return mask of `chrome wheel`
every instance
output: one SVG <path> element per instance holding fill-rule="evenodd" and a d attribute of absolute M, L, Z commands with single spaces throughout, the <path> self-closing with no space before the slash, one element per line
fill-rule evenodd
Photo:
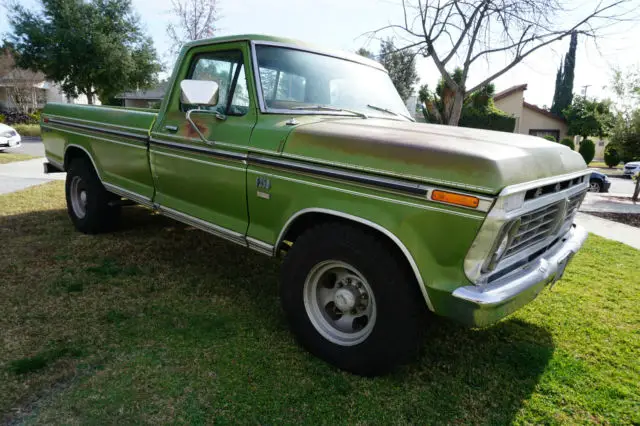
<path fill-rule="evenodd" d="M 333 260 L 328 260 L 315 265 L 308 274 L 304 286 L 304 303 L 307 314 L 312 324 L 321 335 L 333 343 L 343 346 L 350 346 L 358 344 L 365 340 L 372 332 L 376 319 L 376 304 L 372 289 L 362 274 L 350 265 L 344 262 Z"/>
<path fill-rule="evenodd" d="M 597 182 L 591 182 L 589 188 L 589 192 L 600 192 L 601 187 L 599 183 Z"/>
<path fill-rule="evenodd" d="M 86 213 L 87 201 L 87 194 L 86 187 L 82 179 L 78 176 L 74 176 L 71 182 L 70 189 L 70 195 L 72 207 L 73 211 L 77 218 L 81 219 L 85 217 Z"/>

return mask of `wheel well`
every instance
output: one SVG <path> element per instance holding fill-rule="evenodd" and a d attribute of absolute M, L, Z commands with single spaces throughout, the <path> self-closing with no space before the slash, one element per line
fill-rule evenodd
<path fill-rule="evenodd" d="M 376 235 L 382 241 L 396 254 L 404 259 L 409 267 L 406 257 L 396 243 L 387 235 L 383 232 L 373 227 L 361 222 L 328 213 L 316 212 L 303 213 L 291 223 L 281 239 L 277 248 L 277 253 L 281 250 L 287 250 L 305 231 L 321 224 L 330 222 L 346 224 L 359 229 L 367 233 Z"/>
<path fill-rule="evenodd" d="M 293 244 L 305 231 L 318 225 L 330 222 L 334 222 L 346 224 L 360 229 L 364 232 L 375 234 L 379 237 L 400 254 L 403 254 L 397 244 L 387 235 L 383 232 L 373 227 L 361 222 L 329 213 L 317 212 L 308 212 L 296 217 L 286 230 L 279 242 L 278 250 L 287 250 L 289 246 Z"/>
<path fill-rule="evenodd" d="M 329 222 L 334 222 L 346 224 L 360 229 L 364 232 L 375 235 L 388 247 L 389 253 L 395 256 L 408 268 L 408 272 L 414 275 L 430 310 L 434 311 L 415 262 L 408 251 L 399 240 L 395 241 L 391 236 L 387 234 L 385 229 L 376 224 L 371 224 L 366 223 L 336 214 L 321 212 L 307 212 L 295 218 L 285 231 L 281 238 L 276 244 L 278 244 L 275 251 L 277 256 L 282 250 L 286 251 L 307 229 Z"/>
<path fill-rule="evenodd" d="M 89 162 L 95 170 L 95 166 L 89 154 L 83 149 L 79 147 L 75 146 L 70 146 L 65 150 L 64 159 L 64 171 L 68 171 L 69 167 L 71 163 L 74 159 L 82 158 L 88 160 Z"/>

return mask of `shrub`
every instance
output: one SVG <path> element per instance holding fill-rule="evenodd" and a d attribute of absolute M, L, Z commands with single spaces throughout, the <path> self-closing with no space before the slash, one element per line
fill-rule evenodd
<path fill-rule="evenodd" d="M 1 114 L 0 115 L 0 123 L 5 123 L 5 119 L 6 119 L 5 115 Z"/>
<path fill-rule="evenodd" d="M 2 113 L 5 118 L 5 124 L 11 125 L 20 124 L 37 124 L 38 121 L 34 119 L 31 115 L 13 111 L 3 111 Z"/>
<path fill-rule="evenodd" d="M 579 152 L 582 156 L 585 162 L 585 163 L 589 164 L 593 159 L 595 155 L 595 146 L 594 142 L 589 139 L 584 139 L 586 140 L 581 141 L 580 145 Z"/>
<path fill-rule="evenodd" d="M 543 136 L 543 139 L 554 142 L 557 142 L 556 138 L 554 136 L 550 135 L 547 135 Z"/>
<path fill-rule="evenodd" d="M 572 138 L 563 138 L 559 143 L 568 147 L 572 150 L 575 150 L 575 145 Z"/>
<path fill-rule="evenodd" d="M 41 114 L 41 110 L 35 110 L 33 113 L 29 114 L 29 116 L 35 123 L 39 123 L 40 122 Z"/>
<path fill-rule="evenodd" d="M 16 124 L 12 126 L 22 137 L 28 136 L 31 137 L 41 137 L 41 130 L 39 125 L 35 124 Z"/>
<path fill-rule="evenodd" d="M 613 146 L 612 145 L 608 145 L 605 150 L 604 155 L 604 161 L 606 165 L 610 168 L 617 166 L 619 164 L 621 159 L 617 149 Z"/>

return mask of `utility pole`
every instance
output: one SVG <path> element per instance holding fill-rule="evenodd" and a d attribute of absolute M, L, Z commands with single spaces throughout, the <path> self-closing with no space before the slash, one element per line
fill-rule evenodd
<path fill-rule="evenodd" d="M 583 88 L 582 93 L 583 93 L 583 97 L 587 98 L 586 97 L 588 87 L 592 86 L 590 85 L 583 85 L 585 86 L 580 86 Z"/>

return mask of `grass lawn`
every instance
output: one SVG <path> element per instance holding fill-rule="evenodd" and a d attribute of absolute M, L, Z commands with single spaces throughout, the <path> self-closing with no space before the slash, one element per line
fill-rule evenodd
<path fill-rule="evenodd" d="M 18 153 L 4 152 L 0 152 L 0 164 L 4 164 L 19 161 L 23 161 L 35 158 L 37 158 L 26 154 Z"/>
<path fill-rule="evenodd" d="M 614 167 L 610 168 L 602 161 L 593 161 L 587 166 L 595 168 L 601 168 L 614 170 L 623 168 L 623 163 L 620 163 Z"/>
<path fill-rule="evenodd" d="M 592 235 L 553 291 L 546 291 L 533 303 L 490 329 L 471 331 L 444 320 L 433 319 L 421 358 L 382 378 L 366 379 L 338 371 L 306 353 L 295 342 L 287 328 L 277 296 L 279 262 L 136 207 L 125 209 L 122 230 L 111 235 L 87 236 L 74 231 L 66 215 L 62 182 L 56 182 L 0 197 L 0 414 L 5 422 L 74 424 L 187 423 L 321 424 L 452 423 L 462 424 L 549 423 L 640 423 L 640 251 Z"/>

